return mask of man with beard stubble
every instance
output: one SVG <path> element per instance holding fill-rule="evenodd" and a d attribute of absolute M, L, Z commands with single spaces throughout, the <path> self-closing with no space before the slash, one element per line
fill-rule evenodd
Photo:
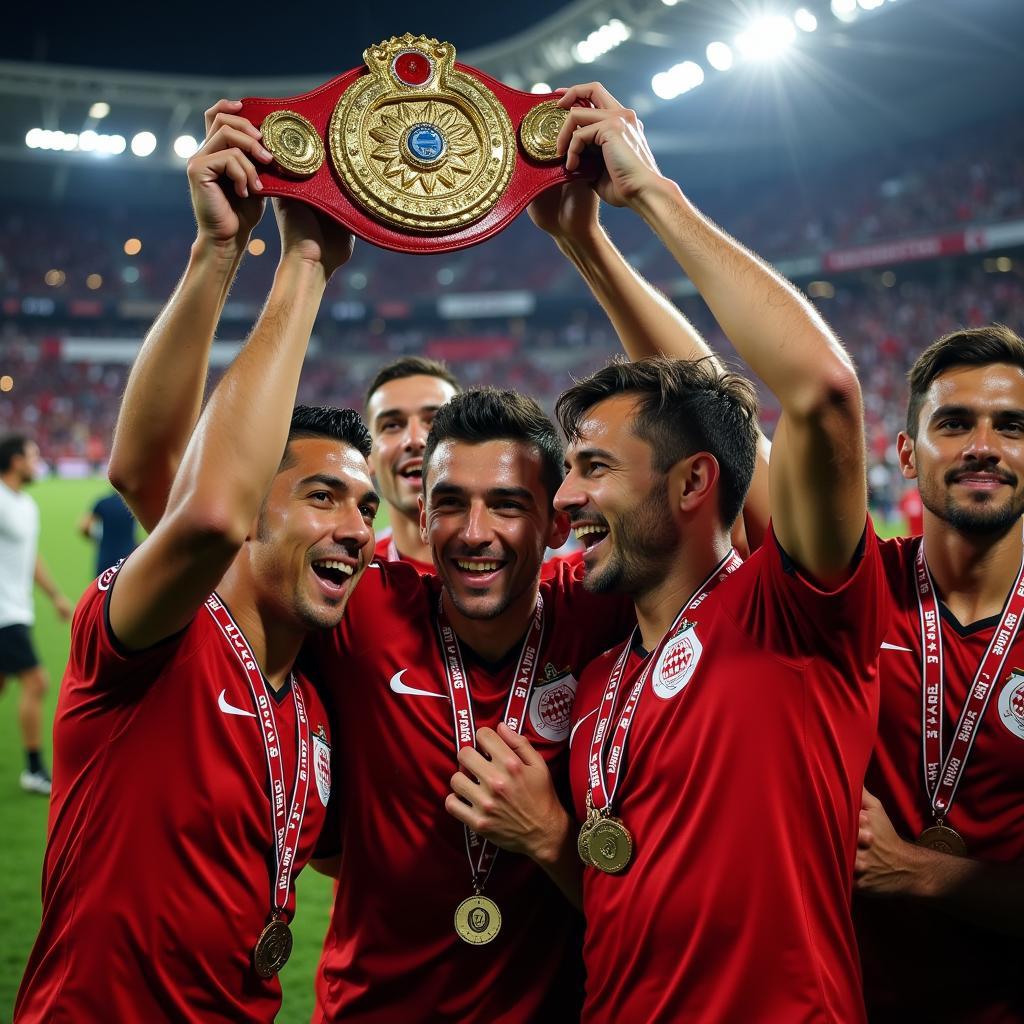
<path fill-rule="evenodd" d="M 573 822 L 526 740 L 501 727 L 498 733 L 529 770 L 468 754 L 447 801 L 450 813 L 499 845 L 531 855 L 554 848 L 581 862 L 587 982 L 583 1021 L 864 1020 L 863 1000 L 849 903 L 861 791 L 877 715 L 877 657 L 889 611 L 881 560 L 867 511 L 860 391 L 852 364 L 812 306 L 787 282 L 702 216 L 657 168 L 635 114 L 593 83 L 571 89 L 558 101 L 569 110 L 558 144 L 572 170 L 585 146 L 600 146 L 605 168 L 596 190 L 609 203 L 631 206 L 660 237 L 700 292 L 736 349 L 778 397 L 782 411 L 770 459 L 772 525 L 762 546 L 742 563 L 729 541 L 757 461 L 758 435 L 753 387 L 709 361 L 656 360 L 606 367 L 569 389 L 558 401 L 557 414 L 569 440 L 567 474 L 555 501 L 587 543 L 585 584 L 592 590 L 626 593 L 633 599 L 639 624 L 633 638 L 596 659 L 579 681 L 570 751 Z M 554 876 L 570 895 L 580 880 L 565 872 Z"/>
<path fill-rule="evenodd" d="M 1019 627 L 1024 610 L 1024 341 L 1005 326 L 993 325 L 957 331 L 936 341 L 920 355 L 909 373 L 910 393 L 906 427 L 898 442 L 902 475 L 917 482 L 924 508 L 924 538 L 897 538 L 881 545 L 894 608 L 880 659 L 881 705 L 877 740 L 866 783 L 856 868 L 858 899 L 855 906 L 869 1015 L 872 1021 L 930 1020 L 996 1024 L 1024 1022 L 1024 989 L 1020 982 L 1024 950 L 1024 641 Z"/>

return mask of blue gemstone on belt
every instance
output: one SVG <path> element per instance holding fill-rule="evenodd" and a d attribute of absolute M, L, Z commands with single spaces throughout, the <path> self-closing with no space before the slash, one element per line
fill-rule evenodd
<path fill-rule="evenodd" d="M 433 162 L 443 155 L 445 148 L 445 142 L 444 137 L 438 129 L 431 125 L 416 125 L 410 131 L 407 138 L 407 143 L 409 150 L 416 159 L 426 163 Z"/>

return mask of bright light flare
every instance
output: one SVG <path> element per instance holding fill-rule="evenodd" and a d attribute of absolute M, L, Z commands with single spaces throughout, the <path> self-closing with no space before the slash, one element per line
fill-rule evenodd
<path fill-rule="evenodd" d="M 651 81 L 652 90 L 660 99 L 671 100 L 696 88 L 703 83 L 705 75 L 703 69 L 693 61 L 686 61 L 675 65 L 664 72 L 656 74 Z"/>
<path fill-rule="evenodd" d="M 831 0 L 830 7 L 833 15 L 839 20 L 847 23 L 853 21 L 857 15 L 857 0 Z"/>
<path fill-rule="evenodd" d="M 89 107 L 88 116 L 96 120 L 101 120 L 110 114 L 110 105 L 104 101 L 96 101 Z"/>
<path fill-rule="evenodd" d="M 550 85 L 544 82 L 536 82 L 531 87 L 530 92 L 534 94 L 546 94 L 553 91 Z"/>
<path fill-rule="evenodd" d="M 192 135 L 181 135 L 175 139 L 173 146 L 174 152 L 180 159 L 188 159 L 196 153 L 199 147 L 197 140 Z"/>
<path fill-rule="evenodd" d="M 793 21 L 800 30 L 807 33 L 814 32 L 818 26 L 818 21 L 815 15 L 805 8 L 800 8 L 794 12 Z"/>
<path fill-rule="evenodd" d="M 155 151 L 157 144 L 156 136 L 153 133 L 146 131 L 135 134 L 131 141 L 131 150 L 134 155 L 140 157 L 147 157 Z"/>
<path fill-rule="evenodd" d="M 789 18 L 779 15 L 773 15 L 755 19 L 749 27 L 735 38 L 736 48 L 746 60 L 767 60 L 777 58 L 791 46 L 797 36 L 794 24 Z"/>
<path fill-rule="evenodd" d="M 733 65 L 734 59 L 732 50 L 726 43 L 719 41 L 709 43 L 706 49 L 706 56 L 709 63 L 715 70 L 722 71 L 728 71 Z"/>

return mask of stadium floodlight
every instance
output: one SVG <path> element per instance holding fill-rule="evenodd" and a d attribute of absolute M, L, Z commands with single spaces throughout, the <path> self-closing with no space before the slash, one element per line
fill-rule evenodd
<path fill-rule="evenodd" d="M 769 15 L 754 20 L 747 29 L 735 37 L 736 48 L 746 60 L 766 60 L 778 57 L 788 49 L 795 39 L 796 31 L 793 23 L 789 18 L 779 15 Z"/>
<path fill-rule="evenodd" d="M 679 0 L 662 0 L 662 2 L 665 6 L 672 7 L 681 1 Z"/>
<path fill-rule="evenodd" d="M 534 94 L 545 94 L 553 91 L 550 85 L 544 82 L 536 82 L 531 87 L 530 92 Z"/>
<path fill-rule="evenodd" d="M 572 56 L 579 63 L 590 63 L 594 61 L 627 40 L 632 34 L 632 30 L 619 19 L 613 18 L 593 31 L 583 40 L 576 44 L 572 49 Z"/>
<path fill-rule="evenodd" d="M 818 23 L 816 16 L 811 12 L 805 8 L 799 8 L 794 12 L 793 21 L 800 30 L 810 33 L 817 29 Z"/>
<path fill-rule="evenodd" d="M 715 41 L 708 44 L 706 48 L 706 56 L 709 63 L 713 68 L 719 71 L 727 71 L 733 66 L 733 54 L 732 50 L 726 43 L 719 41 Z"/>
<path fill-rule="evenodd" d="M 671 100 L 699 86 L 704 80 L 704 71 L 699 65 L 691 61 L 684 61 L 663 72 L 656 74 L 651 81 L 652 90 L 660 99 Z"/>
<path fill-rule="evenodd" d="M 199 147 L 197 140 L 192 135 L 181 135 L 175 139 L 173 146 L 174 152 L 180 159 L 188 159 L 196 153 Z"/>
<path fill-rule="evenodd" d="M 37 127 L 29 130 L 26 135 L 25 142 L 28 148 L 56 151 L 72 152 L 76 151 L 90 153 L 100 156 L 117 155 L 125 151 L 126 145 L 124 136 L 100 134 L 88 129 L 79 134 L 60 131 L 42 129 Z"/>
<path fill-rule="evenodd" d="M 831 0 L 830 7 L 833 15 L 839 20 L 845 22 L 851 22 L 857 17 L 857 0 Z"/>
<path fill-rule="evenodd" d="M 96 120 L 101 120 L 110 114 L 110 105 L 103 101 L 97 101 L 91 105 L 88 112 L 88 116 Z"/>
<path fill-rule="evenodd" d="M 884 5 L 885 0 L 858 0 L 858 3 L 861 8 L 866 11 L 870 11 Z"/>
<path fill-rule="evenodd" d="M 133 154 L 139 157 L 147 157 L 153 153 L 156 148 L 157 140 L 154 134 L 148 131 L 144 131 L 136 134 L 131 141 L 131 149 Z"/>

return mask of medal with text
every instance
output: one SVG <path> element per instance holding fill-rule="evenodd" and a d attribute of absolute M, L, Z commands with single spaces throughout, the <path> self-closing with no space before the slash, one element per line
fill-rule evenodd
<path fill-rule="evenodd" d="M 284 919 L 289 897 L 292 871 L 298 850 L 309 787 L 310 728 L 301 689 L 297 680 L 291 677 L 291 690 L 295 708 L 297 732 L 296 776 L 292 789 L 291 805 L 287 806 L 286 783 L 272 697 L 266 682 L 241 632 L 224 606 L 214 595 L 205 602 L 207 609 L 238 658 L 249 682 L 260 725 L 271 788 L 270 795 L 274 857 L 274 868 L 271 918 L 259 936 L 253 950 L 253 966 L 261 978 L 270 978 L 279 972 L 290 956 L 293 942 L 290 927 Z"/>
<path fill-rule="evenodd" d="M 977 732 L 995 687 L 1001 679 L 1024 614 L 1024 560 L 1009 594 L 990 643 L 978 666 L 956 725 L 953 738 L 943 760 L 944 672 L 940 611 L 933 581 L 925 559 L 923 539 L 918 546 L 915 567 L 922 649 L 922 711 L 924 782 L 935 824 L 923 830 L 916 841 L 919 845 L 955 856 L 966 856 L 966 843 L 958 832 L 944 823 L 952 805 L 973 747 Z"/>
<path fill-rule="evenodd" d="M 579 832 L 577 851 L 584 864 L 606 873 L 617 874 L 626 868 L 632 857 L 634 845 L 632 836 L 622 820 L 610 812 L 621 778 L 626 744 L 638 704 L 653 667 L 662 662 L 667 647 L 693 630 L 693 625 L 686 620 L 685 615 L 699 606 L 718 584 L 743 564 L 735 550 L 730 550 L 682 609 L 651 655 L 626 698 L 608 742 L 609 726 L 614 715 L 617 695 L 636 636 L 636 629 L 625 645 L 610 674 L 596 718 L 590 746 L 588 766 L 587 817 Z"/>
<path fill-rule="evenodd" d="M 497 856 L 498 848 L 464 825 L 466 847 L 472 878 L 473 895 L 458 904 L 454 917 L 455 931 L 462 940 L 472 945 L 485 945 L 496 937 L 501 927 L 501 913 L 496 903 L 483 893 Z M 475 745 L 476 730 L 470 691 L 458 639 L 444 610 L 443 602 L 439 601 L 437 620 L 439 639 L 444 660 L 454 722 L 456 753 L 465 747 Z M 521 733 L 536 675 L 544 629 L 543 599 L 538 595 L 535 611 L 520 653 L 503 721 L 513 732 Z"/>

